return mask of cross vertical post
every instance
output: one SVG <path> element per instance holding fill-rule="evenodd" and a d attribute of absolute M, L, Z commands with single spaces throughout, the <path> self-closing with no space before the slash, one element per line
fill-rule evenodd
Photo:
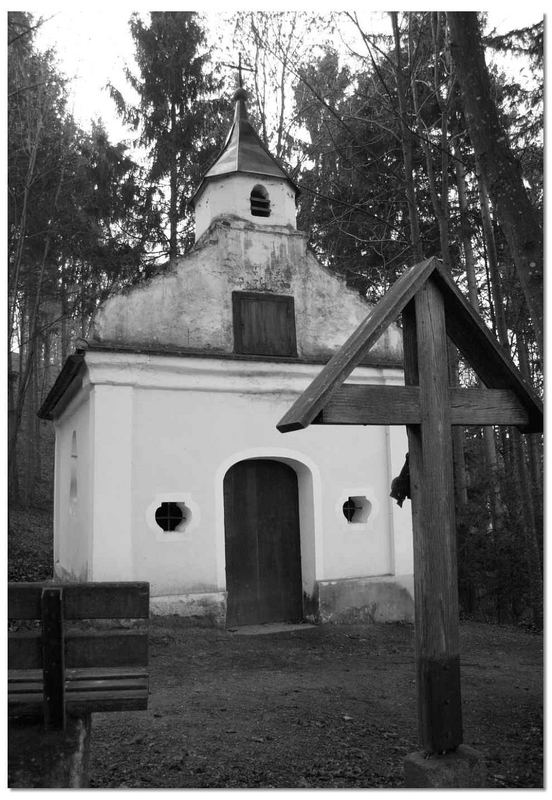
<path fill-rule="evenodd" d="M 462 742 L 458 608 L 453 467 L 447 343 L 443 298 L 434 281 L 430 278 L 403 311 L 403 329 L 405 380 L 407 385 L 419 384 L 421 425 L 407 425 L 413 519 L 416 662 L 419 732 L 422 746 L 426 752 L 441 753 L 455 750 Z"/>

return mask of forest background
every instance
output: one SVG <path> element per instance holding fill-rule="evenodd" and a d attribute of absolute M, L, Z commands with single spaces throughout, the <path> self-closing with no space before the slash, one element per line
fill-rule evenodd
<path fill-rule="evenodd" d="M 207 19 L 192 12 L 153 12 L 129 18 L 135 56 L 122 83 L 114 82 L 108 89 L 129 137 L 113 142 L 101 118 L 84 127 L 71 111 L 70 82 L 61 69 L 54 50 L 40 48 L 36 41 L 47 20 L 21 10 L 8 13 L 8 465 L 11 543 L 16 552 L 25 514 L 31 509 L 50 530 L 53 492 L 53 426 L 36 415 L 67 356 L 86 339 L 94 311 L 110 294 L 146 279 L 193 246 L 193 221 L 188 199 L 222 144 L 229 125 L 236 74 L 236 53 L 241 53 L 251 119 L 264 142 L 302 189 L 297 221 L 318 258 L 370 301 L 377 301 L 406 267 L 432 255 L 441 259 L 527 381 L 541 395 L 543 388 L 542 332 L 543 86 L 543 21 L 499 35 L 489 29 L 484 15 L 473 12 L 389 12 L 373 27 L 350 11 L 324 15 L 307 12 L 238 12 Z M 521 436 L 516 428 L 453 428 L 460 602 L 464 616 L 542 627 L 543 451 L 541 435 Z M 451 382 L 474 386 L 478 379 L 451 347 Z M 500 54 L 519 65 L 515 73 L 500 71 Z"/>

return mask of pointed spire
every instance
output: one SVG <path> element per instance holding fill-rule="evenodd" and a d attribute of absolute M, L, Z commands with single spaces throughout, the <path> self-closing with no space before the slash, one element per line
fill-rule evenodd
<path fill-rule="evenodd" d="M 299 196 L 299 189 L 264 145 L 253 128 L 248 118 L 246 102 L 249 96 L 243 86 L 241 58 L 240 53 L 238 65 L 238 86 L 232 98 L 235 103 L 234 119 L 223 147 L 217 158 L 204 175 L 192 199 L 192 204 L 203 189 L 205 182 L 212 178 L 237 173 L 247 173 L 262 176 L 281 178 L 287 181 L 292 186 L 296 196 Z"/>

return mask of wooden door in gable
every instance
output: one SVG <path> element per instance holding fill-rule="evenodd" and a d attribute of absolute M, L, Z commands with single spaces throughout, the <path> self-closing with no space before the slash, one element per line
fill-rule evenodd
<path fill-rule="evenodd" d="M 236 464 L 227 472 L 224 481 L 225 536 L 227 596 L 227 625 L 231 626 L 283 621 L 300 621 L 302 617 L 302 590 L 297 475 L 292 468 L 280 462 L 271 460 L 247 460 Z"/>

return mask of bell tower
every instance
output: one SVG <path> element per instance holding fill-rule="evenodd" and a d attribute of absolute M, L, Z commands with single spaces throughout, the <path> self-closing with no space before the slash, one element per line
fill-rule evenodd
<path fill-rule="evenodd" d="M 227 215 L 234 215 L 258 225 L 286 227 L 296 229 L 296 200 L 299 194 L 299 189 L 263 144 L 248 119 L 246 107 L 247 93 L 241 85 L 234 94 L 235 109 L 233 122 L 221 152 L 203 177 L 192 199 L 195 215 L 196 242 L 216 217 Z"/>

